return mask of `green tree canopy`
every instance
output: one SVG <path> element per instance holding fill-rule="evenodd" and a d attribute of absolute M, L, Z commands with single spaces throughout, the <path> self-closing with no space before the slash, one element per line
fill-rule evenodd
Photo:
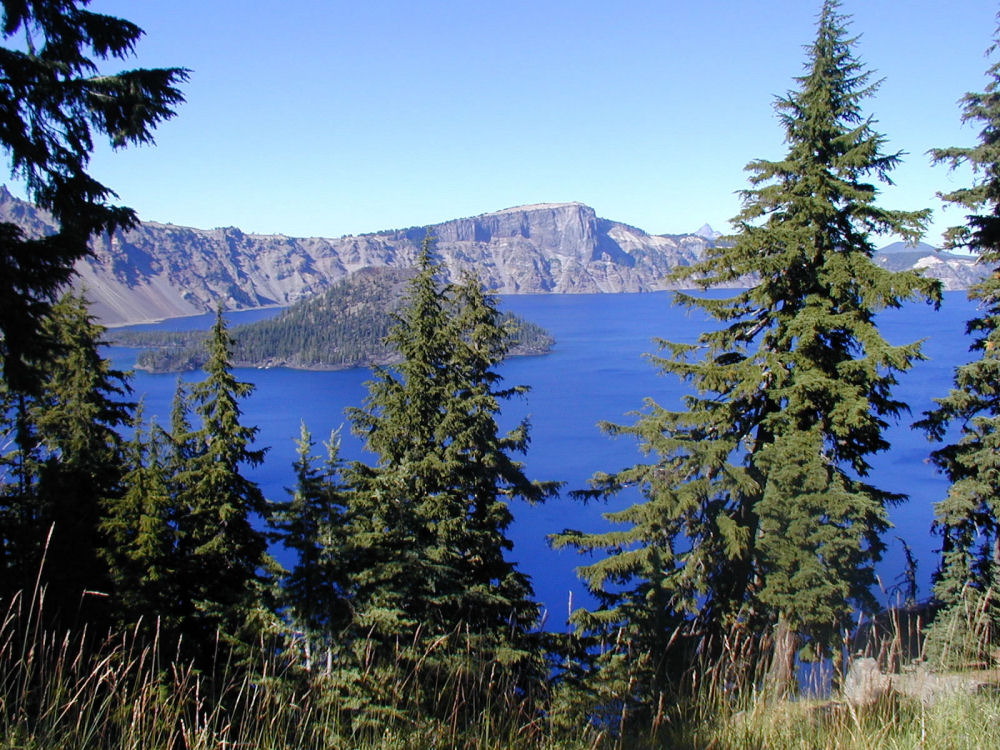
<path fill-rule="evenodd" d="M 676 272 L 672 279 L 706 288 L 745 284 L 747 288 L 721 299 L 678 292 L 674 300 L 718 322 L 693 344 L 658 341 L 664 353 L 650 358 L 663 373 L 677 376 L 691 387 L 680 410 L 651 400 L 633 426 L 606 425 L 611 434 L 633 435 L 655 460 L 597 478 L 591 495 L 605 495 L 634 484 L 642 490 L 642 501 L 606 517 L 622 529 L 593 535 L 570 531 L 556 536 L 556 544 L 609 553 L 581 571 L 602 606 L 573 614 L 581 629 L 604 631 L 625 627 L 631 648 L 649 659 L 646 684 L 663 685 L 669 676 L 665 656 L 680 633 L 690 633 L 719 649 L 723 635 L 741 630 L 773 633 L 782 646 L 774 656 L 784 679 L 789 679 L 795 634 L 821 650 L 836 639 L 855 605 L 867 606 L 888 519 L 885 507 L 904 498 L 867 482 L 870 455 L 888 448 L 883 429 L 907 407 L 892 395 L 896 375 L 919 357 L 919 344 L 892 345 L 879 334 L 874 314 L 910 299 L 939 300 L 938 283 L 911 272 L 893 273 L 872 263 L 874 233 L 917 240 L 929 212 L 885 210 L 877 205 L 877 181 L 886 182 L 900 155 L 883 153 L 884 140 L 860 106 L 876 87 L 857 58 L 837 1 L 825 1 L 802 77 L 775 105 L 788 149 L 782 160 L 753 160 L 733 236 L 709 249 L 703 260 Z"/>
<path fill-rule="evenodd" d="M 0 222 L 0 352 L 5 380 L 15 389 L 34 388 L 38 383 L 39 367 L 51 345 L 41 325 L 60 289 L 71 279 L 74 262 L 88 253 L 88 239 L 95 233 L 128 226 L 136 220 L 131 210 L 109 204 L 116 195 L 87 172 L 96 137 L 106 137 L 114 148 L 152 142 L 153 127 L 174 114 L 173 107 L 184 100 L 177 86 L 188 74 L 181 68 L 141 69 L 110 73 L 103 69 L 105 61 L 130 59 L 143 31 L 129 21 L 87 10 L 88 0 L 3 0 L 0 29 L 5 44 L 0 49 L 0 148 L 6 154 L 12 175 L 23 182 L 32 201 L 53 213 L 61 231 L 51 237 L 27 238 L 15 224 Z"/>
<path fill-rule="evenodd" d="M 201 425 L 190 435 L 178 436 L 178 442 L 194 444 L 195 450 L 184 463 L 175 478 L 179 491 L 177 500 L 184 514 L 180 520 L 181 550 L 185 578 L 182 588 L 196 610 L 189 623 L 200 624 L 202 631 L 196 637 L 212 641 L 216 630 L 234 639 L 253 642 L 261 630 L 267 602 L 266 595 L 275 567 L 267 552 L 266 534 L 252 525 L 254 516 L 266 519 L 271 510 L 258 485 L 245 477 L 241 467 L 261 464 L 266 450 L 251 447 L 259 428 L 242 425 L 239 401 L 251 395 L 254 385 L 236 380 L 230 365 L 232 342 L 220 309 L 210 339 L 210 357 L 205 369 L 207 378 L 191 387 L 191 400 Z"/>
<path fill-rule="evenodd" d="M 58 346 L 45 366 L 45 376 L 34 395 L 15 394 L 10 408 L 17 428 L 4 495 L 3 545 L 7 553 L 7 583 L 14 588 L 29 588 L 44 564 L 49 614 L 67 617 L 79 611 L 84 590 L 106 594 L 108 587 L 107 569 L 100 556 L 103 545 L 99 531 L 102 503 L 120 495 L 123 457 L 118 430 L 130 423 L 133 405 L 127 400 L 131 391 L 125 373 L 115 370 L 99 351 L 103 328 L 93 322 L 82 297 L 68 293 L 60 299 L 44 322 L 45 334 Z"/>
<path fill-rule="evenodd" d="M 297 556 L 296 562 L 282 582 L 282 602 L 293 626 L 302 630 L 307 637 L 329 648 L 333 646 L 336 636 L 350 623 L 349 558 L 346 485 L 341 480 L 340 438 L 337 431 L 330 435 L 325 463 L 320 467 L 312 453 L 314 446 L 311 434 L 303 422 L 297 445 L 297 456 L 294 466 L 296 481 L 289 500 L 273 506 L 271 525 L 273 538 Z"/>
<path fill-rule="evenodd" d="M 945 234 L 948 248 L 964 247 L 978 254 L 977 262 L 992 271 L 969 291 L 969 298 L 979 302 L 979 314 L 967 323 L 967 333 L 973 337 L 971 348 L 979 357 L 955 370 L 954 387 L 918 424 L 936 441 L 954 438 L 948 427 L 957 426 L 957 439 L 932 452 L 932 460 L 951 482 L 948 494 L 936 507 L 936 528 L 943 537 L 942 558 L 934 589 L 937 599 L 954 605 L 967 585 L 980 592 L 997 586 L 1000 567 L 1000 382 L 1000 63 L 994 63 L 988 70 L 988 83 L 983 92 L 964 95 L 962 121 L 981 127 L 977 145 L 933 150 L 934 161 L 952 166 L 970 165 L 974 178 L 973 185 L 944 194 L 940 197 L 969 211 L 965 225 L 952 228 Z M 989 51 L 995 55 L 996 42 Z"/>
<path fill-rule="evenodd" d="M 100 527 L 106 543 L 102 553 L 108 565 L 118 618 L 121 624 L 131 628 L 141 619 L 149 632 L 155 630 L 159 621 L 161 633 L 177 633 L 180 626 L 179 618 L 182 613 L 179 573 L 181 562 L 178 555 L 179 539 L 178 525 L 179 509 L 172 494 L 166 460 L 167 436 L 155 423 L 147 424 L 141 403 L 133 419 L 133 435 L 123 449 L 122 493 L 104 500 Z"/>
<path fill-rule="evenodd" d="M 528 579 L 504 556 L 512 545 L 505 533 L 512 519 L 507 502 L 515 497 L 538 502 L 555 491 L 554 484 L 531 482 L 512 455 L 527 450 L 527 423 L 505 434 L 496 425 L 501 401 L 524 391 L 525 387 L 501 388 L 495 368 L 505 356 L 511 338 L 492 299 L 470 278 L 458 289 L 443 288 L 438 279 L 439 268 L 427 237 L 418 260 L 418 270 L 389 339 L 403 357 L 397 368 L 377 368 L 363 408 L 349 410 L 348 416 L 367 449 L 378 456 L 377 466 L 355 463 L 349 471 L 351 540 L 358 566 L 353 583 L 356 623 L 380 638 L 412 637 L 418 630 L 428 638 L 459 631 L 514 650 L 534 624 L 538 614 Z"/>

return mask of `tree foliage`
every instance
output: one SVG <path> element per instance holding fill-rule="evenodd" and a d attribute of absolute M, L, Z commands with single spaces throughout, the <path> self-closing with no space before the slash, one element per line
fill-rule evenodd
<path fill-rule="evenodd" d="M 131 225 L 136 220 L 132 211 L 109 203 L 116 195 L 87 172 L 96 137 L 106 137 L 114 148 L 152 142 L 153 127 L 174 115 L 173 107 L 184 100 L 176 85 L 188 77 L 184 69 L 137 69 L 108 74 L 102 67 L 107 60 L 129 60 L 143 32 L 132 22 L 87 10 L 88 0 L 42 0 L 35 2 L 3 0 L 0 30 L 6 46 L 0 47 L 0 147 L 7 156 L 12 175 L 22 181 L 32 201 L 51 212 L 61 227 L 57 234 L 29 239 L 15 224 L 0 223 L 0 352 L 5 380 L 17 390 L 37 386 L 40 362 L 45 360 L 50 343 L 41 324 L 57 295 L 72 276 L 73 264 L 88 252 L 88 240 L 93 234 Z"/>
<path fill-rule="evenodd" d="M 121 496 L 122 459 L 117 431 L 130 420 L 126 381 L 99 356 L 101 330 L 89 317 L 82 299 L 59 296 L 72 276 L 74 263 L 89 252 L 88 243 L 93 234 L 131 225 L 136 220 L 131 210 L 110 204 L 115 194 L 87 173 L 97 138 L 106 138 L 114 148 L 151 142 L 153 127 L 170 116 L 182 97 L 177 85 L 187 77 L 182 68 L 107 72 L 108 62 L 129 60 L 143 32 L 134 23 L 87 10 L 88 0 L 3 1 L 0 22 L 0 146 L 13 177 L 20 182 L 34 203 L 52 213 L 59 229 L 48 236 L 28 236 L 14 223 L 0 223 L 0 359 L 4 390 L 3 430 L 12 437 L 4 488 L 4 544 L 8 591 L 31 585 L 44 558 L 49 613 L 65 617 L 79 609 L 85 590 L 91 604 L 107 592 L 110 582 L 100 530 L 103 504 Z"/>
<path fill-rule="evenodd" d="M 81 296 L 64 295 L 44 322 L 45 335 L 58 346 L 55 355 L 48 358 L 45 377 L 34 395 L 14 394 L 12 401 L 13 419 L 17 431 L 8 460 L 7 482 L 4 488 L 4 529 L 8 590 L 28 589 L 41 570 L 48 589 L 49 612 L 64 618 L 78 612 L 85 590 L 97 596 L 108 592 L 107 570 L 100 557 L 103 544 L 99 529 L 102 503 L 122 493 L 122 450 L 119 430 L 130 423 L 132 404 L 126 400 L 131 392 L 125 374 L 112 368 L 99 351 L 103 328 L 93 322 Z"/>
<path fill-rule="evenodd" d="M 1000 560 L 1000 376 L 1000 63 L 995 63 L 988 69 L 988 83 L 983 92 L 964 95 L 962 121 L 980 126 L 979 141 L 975 146 L 932 150 L 934 161 L 954 167 L 970 165 L 974 178 L 972 185 L 941 195 L 943 199 L 969 210 L 965 225 L 950 229 L 946 234 L 947 247 L 972 249 L 978 256 L 977 262 L 991 270 L 982 281 L 971 288 L 968 297 L 979 302 L 979 314 L 967 323 L 967 333 L 974 338 L 970 349 L 979 356 L 970 363 L 955 368 L 954 387 L 918 424 L 937 442 L 952 438 L 949 427 L 958 427 L 957 439 L 932 452 L 932 460 L 951 482 L 947 497 L 937 504 L 935 525 L 943 539 L 942 558 L 934 589 L 935 597 L 949 605 L 958 603 L 966 585 L 980 592 L 997 587 Z"/>
<path fill-rule="evenodd" d="M 506 354 L 510 336 L 494 303 L 471 278 L 456 290 L 440 286 L 431 240 L 426 238 L 406 301 L 388 338 L 403 358 L 397 368 L 376 368 L 364 408 L 349 410 L 348 416 L 367 449 L 378 456 L 377 466 L 354 463 L 347 474 L 354 491 L 349 496 L 350 543 L 356 566 L 352 582 L 356 625 L 385 644 L 397 639 L 430 638 L 461 632 L 475 641 L 482 653 L 505 653 L 508 660 L 524 659 L 523 641 L 539 615 L 528 579 L 505 557 L 512 545 L 505 533 L 512 519 L 507 502 L 515 497 L 538 502 L 556 490 L 553 484 L 532 482 L 512 455 L 527 450 L 527 423 L 504 434 L 496 424 L 501 401 L 524 391 L 524 387 L 501 388 L 495 368 Z"/>
<path fill-rule="evenodd" d="M 270 623 L 271 589 L 278 568 L 267 552 L 267 536 L 255 524 L 256 518 L 266 520 L 272 509 L 257 485 L 244 476 L 245 468 L 261 464 L 266 450 L 252 447 L 258 429 L 241 424 L 240 401 L 250 395 L 254 386 L 235 379 L 230 363 L 231 341 L 220 311 L 212 331 L 211 352 L 204 380 L 187 387 L 178 383 L 169 432 L 137 422 L 134 435 L 127 447 L 126 492 L 114 502 L 106 503 L 102 526 L 110 544 L 106 554 L 116 586 L 115 591 L 123 621 L 130 623 L 143 616 L 148 627 L 159 621 L 162 640 L 172 648 L 182 643 L 182 652 L 202 666 L 217 656 L 218 638 L 238 650 L 260 638 Z"/>
<path fill-rule="evenodd" d="M 677 376 L 691 387 L 681 410 L 650 401 L 633 426 L 605 425 L 610 433 L 634 436 L 656 460 L 596 478 L 592 495 L 603 496 L 633 485 L 641 488 L 642 501 L 606 516 L 623 529 L 591 535 L 570 531 L 556 536 L 556 544 L 610 553 L 581 571 L 601 606 L 573 614 L 580 628 L 606 632 L 626 627 L 629 649 L 651 655 L 645 680 L 662 686 L 668 677 L 667 648 L 681 633 L 694 633 L 719 647 L 723 635 L 740 630 L 802 636 L 819 651 L 834 641 L 854 605 L 869 606 L 874 562 L 880 558 L 887 506 L 904 498 L 867 482 L 870 455 L 888 448 L 882 432 L 907 406 L 892 395 L 896 375 L 919 357 L 919 344 L 891 345 L 878 332 L 874 314 L 910 299 L 939 300 L 938 284 L 913 272 L 889 272 L 873 263 L 872 234 L 894 234 L 916 241 L 928 214 L 881 209 L 876 203 L 878 181 L 886 182 L 900 155 L 882 153 L 884 142 L 860 107 L 876 86 L 854 55 L 855 44 L 835 1 L 825 2 L 798 86 L 776 102 L 788 149 L 783 159 L 752 161 L 734 236 L 710 249 L 702 261 L 674 273 L 674 280 L 692 282 L 703 289 L 747 283 L 748 288 L 724 299 L 677 293 L 675 300 L 717 322 L 693 344 L 658 341 L 664 353 L 650 358 L 663 373 Z M 778 658 L 787 678 L 792 662 L 786 649 Z"/>
<path fill-rule="evenodd" d="M 322 466 L 317 466 L 313 454 L 314 442 L 304 422 L 297 444 L 297 456 L 294 466 L 296 483 L 287 502 L 274 504 L 271 519 L 274 539 L 296 555 L 296 563 L 282 582 L 282 604 L 288 608 L 289 619 L 295 628 L 328 648 L 332 647 L 336 636 L 350 621 L 349 561 L 347 527 L 347 486 L 341 481 L 340 438 L 335 431 L 326 444 L 327 458 Z"/>
<path fill-rule="evenodd" d="M 179 529 L 183 592 L 193 607 L 184 630 L 193 629 L 196 642 L 212 641 L 218 632 L 236 640 L 254 639 L 260 633 L 266 616 L 263 604 L 276 567 L 267 552 L 266 535 L 252 525 L 254 516 L 266 518 L 271 510 L 259 487 L 243 475 L 242 466 L 255 467 L 263 461 L 265 450 L 251 447 L 259 428 L 242 425 L 239 402 L 253 393 L 253 385 L 235 379 L 230 361 L 232 343 L 220 310 L 213 328 L 205 380 L 191 386 L 191 403 L 201 425 L 192 432 L 172 436 L 178 445 L 187 446 L 187 453 L 173 479 L 177 493 L 175 501 L 180 507 Z"/>
<path fill-rule="evenodd" d="M 180 589 L 179 528 L 179 509 L 172 493 L 167 457 L 167 435 L 154 422 L 147 425 L 141 403 L 132 422 L 133 433 L 123 450 L 124 471 L 121 495 L 105 500 L 102 509 L 101 530 L 105 540 L 103 555 L 108 567 L 118 620 L 129 627 L 143 619 L 149 632 L 160 622 L 162 633 L 177 633 L 181 624 L 183 593 Z"/>

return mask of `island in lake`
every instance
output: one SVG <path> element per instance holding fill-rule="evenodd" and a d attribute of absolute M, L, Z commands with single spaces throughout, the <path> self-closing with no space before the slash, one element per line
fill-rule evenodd
<path fill-rule="evenodd" d="M 377 267 L 363 269 L 336 283 L 324 293 L 299 301 L 272 318 L 234 327 L 231 331 L 234 341 L 232 360 L 235 367 L 286 367 L 298 369 L 329 370 L 389 364 L 398 360 L 397 353 L 386 344 L 385 338 L 403 301 L 407 286 L 415 274 L 415 269 Z M 136 359 L 136 368 L 152 372 L 178 372 L 200 369 L 208 359 L 207 341 L 208 331 L 140 331 L 116 330 L 109 333 L 111 344 L 144 349 Z M 512 332 L 510 355 L 534 355 L 549 352 L 554 343 L 553 336 L 537 325 L 507 313 Z"/>

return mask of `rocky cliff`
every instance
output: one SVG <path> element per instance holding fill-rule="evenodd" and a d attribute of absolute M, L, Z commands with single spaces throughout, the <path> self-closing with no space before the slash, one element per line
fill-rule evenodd
<path fill-rule="evenodd" d="M 116 325 L 205 312 L 220 303 L 230 309 L 289 304 L 324 290 L 334 282 L 359 269 L 371 266 L 409 267 L 428 229 L 438 238 L 438 250 L 452 279 L 466 269 L 475 271 L 486 286 L 501 293 L 567 293 L 648 291 L 668 288 L 662 278 L 674 267 L 692 263 L 714 240 L 715 233 L 703 226 L 701 234 L 651 235 L 635 227 L 597 217 L 593 209 L 577 202 L 522 206 L 429 226 L 332 239 L 246 234 L 235 228 L 201 229 L 146 222 L 132 230 L 94 238 L 92 256 L 78 263 L 78 287 L 85 289 L 95 314 L 105 324 Z M 54 230 L 51 217 L 14 197 L 0 186 L 0 221 L 16 222 L 32 235 Z M 945 275 L 949 288 L 961 288 L 977 275 L 971 259 L 931 253 L 913 261 L 924 264 L 931 276 Z"/>
<path fill-rule="evenodd" d="M 597 217 L 593 209 L 578 203 L 524 206 L 434 225 L 334 239 L 245 234 L 235 227 L 206 230 L 149 222 L 132 230 L 94 238 L 93 256 L 78 263 L 79 287 L 85 289 L 95 315 L 110 325 L 205 312 L 220 302 L 229 309 L 288 304 L 326 289 L 335 281 L 359 269 L 371 266 L 409 267 L 428 229 L 438 238 L 437 248 L 451 277 L 457 278 L 465 268 L 475 271 L 487 287 L 502 293 L 643 291 L 664 288 L 662 278 L 673 266 L 692 262 L 712 240 L 694 235 L 652 236 L 636 228 Z M 0 221 L 14 221 L 32 233 L 53 231 L 52 218 L 0 189 Z"/>
<path fill-rule="evenodd" d="M 987 272 L 986 268 L 978 264 L 974 256 L 962 255 L 941 251 L 925 243 L 920 243 L 915 247 L 896 242 L 880 250 L 875 259 L 877 263 L 890 270 L 922 269 L 927 276 L 940 279 L 945 290 L 963 290 L 983 279 Z"/>

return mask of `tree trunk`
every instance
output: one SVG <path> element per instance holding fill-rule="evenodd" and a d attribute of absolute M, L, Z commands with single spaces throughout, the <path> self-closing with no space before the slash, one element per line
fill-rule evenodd
<path fill-rule="evenodd" d="M 796 648 L 798 640 L 797 635 L 791 628 L 783 614 L 779 619 L 774 631 L 771 660 L 765 680 L 764 690 L 767 695 L 774 698 L 781 698 L 793 694 L 795 686 L 795 677 L 794 673 Z"/>

